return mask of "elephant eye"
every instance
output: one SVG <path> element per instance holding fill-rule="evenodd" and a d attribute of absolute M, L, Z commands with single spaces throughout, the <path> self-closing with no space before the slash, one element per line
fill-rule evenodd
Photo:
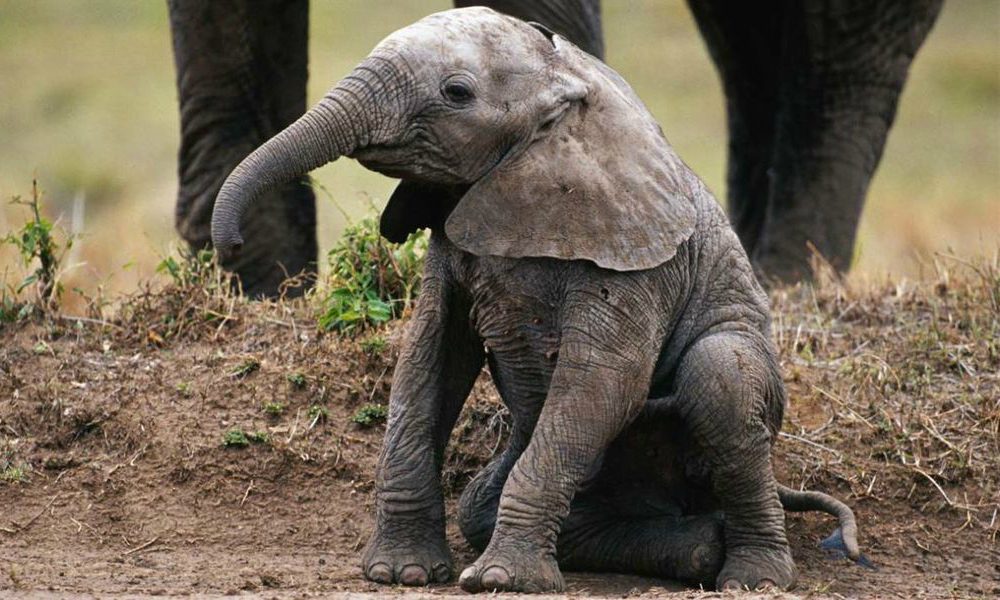
<path fill-rule="evenodd" d="M 445 98 L 455 103 L 465 103 L 470 101 L 474 98 L 474 94 L 470 86 L 466 83 L 462 81 L 451 80 L 445 83 L 442 89 L 442 93 Z"/>

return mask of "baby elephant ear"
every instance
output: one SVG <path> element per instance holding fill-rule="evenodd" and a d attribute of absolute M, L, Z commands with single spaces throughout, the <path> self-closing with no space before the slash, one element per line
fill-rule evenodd
<path fill-rule="evenodd" d="M 565 104 L 565 112 L 553 124 L 540 126 L 536 139 L 520 151 L 516 150 L 469 189 L 447 220 L 444 231 L 453 243 L 472 254 L 514 257 L 548 257 L 589 260 L 602 267 L 620 271 L 648 269 L 669 261 L 695 228 L 696 212 L 693 200 L 700 183 L 669 147 L 658 125 L 628 85 L 614 71 L 560 37 L 555 35 L 551 79 L 558 82 L 574 81 L 580 93 L 555 93 Z"/>

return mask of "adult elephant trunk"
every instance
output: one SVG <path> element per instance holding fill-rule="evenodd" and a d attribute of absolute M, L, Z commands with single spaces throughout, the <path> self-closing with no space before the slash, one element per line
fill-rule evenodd
<path fill-rule="evenodd" d="M 241 220 L 257 198 L 269 189 L 300 176 L 331 161 L 372 144 L 383 143 L 396 135 L 401 119 L 401 101 L 410 82 L 389 60 L 373 56 L 364 61 L 326 94 L 324 98 L 297 120 L 246 157 L 230 174 L 220 190 L 215 203 L 211 226 L 212 242 L 222 257 L 228 257 L 238 252 L 243 242 L 240 232 Z"/>

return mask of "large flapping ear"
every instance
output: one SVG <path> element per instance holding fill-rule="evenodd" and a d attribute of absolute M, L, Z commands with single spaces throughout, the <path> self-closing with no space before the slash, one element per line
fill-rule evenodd
<path fill-rule="evenodd" d="M 693 202 L 697 180 L 667 144 L 658 125 L 628 85 L 611 69 L 556 34 L 550 81 L 558 88 L 553 96 L 565 104 L 566 110 L 554 124 L 541 127 L 536 138 L 521 151 L 516 150 L 471 187 L 448 218 L 444 230 L 453 243 L 472 254 L 514 257 L 548 257 L 589 260 L 604 268 L 622 271 L 648 269 L 668 261 L 693 231 L 697 214 Z"/>

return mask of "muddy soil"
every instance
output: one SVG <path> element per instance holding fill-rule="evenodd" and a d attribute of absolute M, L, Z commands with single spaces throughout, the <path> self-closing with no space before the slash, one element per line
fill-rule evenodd
<path fill-rule="evenodd" d="M 0 596 L 69 597 L 118 595 L 207 597 L 235 594 L 266 598 L 325 597 L 343 593 L 432 597 L 461 593 L 454 583 L 417 591 L 375 586 L 361 578 L 358 555 L 372 528 L 373 476 L 384 424 L 364 426 L 353 421 L 367 404 L 385 404 L 401 326 L 363 344 L 317 333 L 304 306 L 244 305 L 221 321 L 208 319 L 165 337 L 160 320 L 147 317 L 107 324 L 63 318 L 44 319 L 0 330 L 0 439 L 5 481 L 0 482 Z M 776 469 L 783 482 L 822 488 L 847 500 L 857 512 L 864 550 L 879 567 L 876 572 L 825 556 L 817 544 L 834 526 L 824 514 L 788 515 L 788 533 L 801 576 L 793 594 L 808 597 L 948 598 L 1000 596 L 1000 557 L 996 537 L 995 480 L 966 479 L 955 484 L 922 477 L 872 453 L 885 434 L 843 416 L 852 413 L 871 421 L 864 394 L 828 383 L 840 372 L 802 363 L 803 317 L 788 298 L 776 302 L 783 314 L 775 320 L 791 397 L 786 432 L 776 446 Z M 484 372 L 453 436 L 444 476 L 451 516 L 463 484 L 503 443 L 510 422 Z M 640 596 L 699 597 L 706 594 L 672 582 L 608 574 L 568 574 L 569 596 L 625 597 Z M 835 336 L 811 341 L 809 362 L 844 354 L 847 340 Z M 458 570 L 476 557 L 451 522 L 449 538 Z M 995 399 L 995 376 L 980 365 L 976 392 Z M 883 325 L 877 319 L 856 321 L 862 336 Z M 849 403 L 842 407 L 813 388 Z M 985 452 L 996 447 L 996 439 L 986 440 Z"/>

